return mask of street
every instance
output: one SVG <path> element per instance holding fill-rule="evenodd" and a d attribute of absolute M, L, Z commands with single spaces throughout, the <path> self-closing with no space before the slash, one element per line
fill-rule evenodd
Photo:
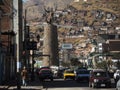
<path fill-rule="evenodd" d="M 88 83 L 89 82 L 79 82 L 79 83 L 73 80 L 68 80 L 64 81 L 63 79 L 54 79 L 54 81 L 50 82 L 52 81 L 47 81 L 47 80 L 43 82 L 42 81 L 43 89 L 44 90 L 99 90 L 97 89 L 102 90 L 115 90 L 115 88 L 96 88 L 92 89 L 94 88 L 89 88 Z"/>

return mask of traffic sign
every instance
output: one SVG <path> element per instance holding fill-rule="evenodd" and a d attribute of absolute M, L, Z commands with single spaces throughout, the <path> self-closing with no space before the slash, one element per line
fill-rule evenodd
<path fill-rule="evenodd" d="M 73 47 L 71 43 L 64 43 L 66 44 L 62 44 L 62 49 L 72 49 Z"/>

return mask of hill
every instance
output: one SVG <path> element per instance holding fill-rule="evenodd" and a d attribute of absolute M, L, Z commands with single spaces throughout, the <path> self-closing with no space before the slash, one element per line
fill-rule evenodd
<path fill-rule="evenodd" d="M 79 2 L 73 2 L 73 0 L 34 0 L 30 0 L 29 3 L 26 3 L 26 7 L 28 4 L 28 6 L 34 3 L 35 4 L 39 4 L 38 6 L 34 7 L 29 7 L 31 8 L 28 13 L 28 15 L 32 15 L 33 13 L 33 17 L 28 16 L 29 18 L 37 22 L 39 22 L 41 21 L 41 17 L 38 17 L 41 12 L 41 16 L 44 12 L 44 7 L 57 6 L 58 8 L 58 10 L 60 10 L 67 13 L 68 14 L 61 15 L 63 16 L 56 19 L 58 20 L 60 25 L 66 26 L 71 26 L 74 28 L 60 28 L 58 29 L 59 41 L 60 44 L 65 43 L 72 43 L 74 47 L 74 50 L 78 50 L 80 51 L 76 53 L 80 53 L 84 51 L 84 54 L 89 54 L 91 48 L 94 46 L 92 42 L 94 41 L 103 43 L 102 42 L 105 40 L 98 40 L 103 38 L 98 38 L 100 32 L 101 33 L 106 33 L 106 30 L 108 33 L 112 33 L 116 32 L 115 27 L 116 27 L 120 26 L 120 4 L 120 0 L 87 0 L 86 2 L 83 0 L 79 0 Z"/>
<path fill-rule="evenodd" d="M 74 0 L 30 0 L 26 2 L 22 5 L 24 5 L 24 9 L 28 9 L 27 10 L 28 15 L 27 13 L 28 18 L 26 19 L 30 20 L 34 20 L 35 19 L 36 20 L 41 18 L 41 17 L 44 12 L 44 7 L 54 7 L 52 8 L 57 7 L 58 10 L 62 10 L 68 6 L 66 5 L 68 5 Z"/>

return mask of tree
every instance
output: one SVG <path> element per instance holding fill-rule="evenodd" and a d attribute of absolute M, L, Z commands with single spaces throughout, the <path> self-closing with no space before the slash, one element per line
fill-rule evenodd
<path fill-rule="evenodd" d="M 107 67 L 107 63 L 104 59 L 104 61 L 98 62 L 96 63 L 96 67 L 99 69 L 105 69 L 106 71 Z"/>
<path fill-rule="evenodd" d="M 83 65 L 79 60 L 78 58 L 73 58 L 70 60 L 71 66 L 75 66 L 82 67 Z"/>
<path fill-rule="evenodd" d="M 114 59 L 118 59 L 117 65 L 116 65 L 119 70 L 120 68 L 120 52 L 116 53 L 112 53 Z"/>

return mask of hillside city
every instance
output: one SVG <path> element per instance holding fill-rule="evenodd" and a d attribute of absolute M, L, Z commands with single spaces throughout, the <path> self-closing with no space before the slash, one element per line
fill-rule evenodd
<path fill-rule="evenodd" d="M 110 0 L 108 5 L 108 1 L 100 0 L 102 1 L 94 0 L 90 0 L 86 1 L 82 0 L 75 1 L 72 1 L 67 7 L 63 9 L 59 9 L 54 12 L 55 19 L 54 23 L 56 23 L 58 28 L 58 33 L 59 51 L 60 63 L 67 63 L 69 64 L 71 59 L 76 59 L 76 58 L 81 62 L 87 64 L 95 64 L 94 62 L 98 61 L 99 62 L 106 60 L 107 57 L 104 56 L 108 54 L 108 52 L 111 56 L 110 52 L 119 52 L 120 47 L 115 47 L 118 46 L 119 46 L 119 28 L 120 30 L 119 23 L 119 15 L 117 10 L 114 10 L 115 8 L 114 4 L 111 4 L 112 0 L 111 2 Z M 45 21 L 44 17 L 37 21 L 29 21 L 32 27 L 30 27 L 31 29 L 30 31 L 38 30 L 36 32 L 40 34 L 41 39 L 41 43 L 40 48 L 41 52 L 43 48 L 42 43 L 43 42 L 44 30 L 41 29 L 38 25 Z M 61 47 L 65 45 L 72 46 L 72 49 L 71 47 L 66 50 L 65 48 L 65 50 Z M 36 9 L 36 7 L 31 7 L 28 13 L 32 13 L 32 9 Z M 93 57 L 98 58 L 97 60 L 93 62 Z M 116 58 L 115 58 L 110 59 L 114 62 L 116 62 Z M 109 45 L 110 43 L 112 44 L 113 42 L 113 45 Z M 109 52 L 107 48 L 111 49 L 109 50 Z M 95 52 L 96 53 L 95 57 L 94 56 Z M 40 28 L 40 30 L 39 30 L 36 29 Z M 114 69 L 114 64 L 113 67 Z M 63 54 L 64 52 L 64 56 Z"/>

